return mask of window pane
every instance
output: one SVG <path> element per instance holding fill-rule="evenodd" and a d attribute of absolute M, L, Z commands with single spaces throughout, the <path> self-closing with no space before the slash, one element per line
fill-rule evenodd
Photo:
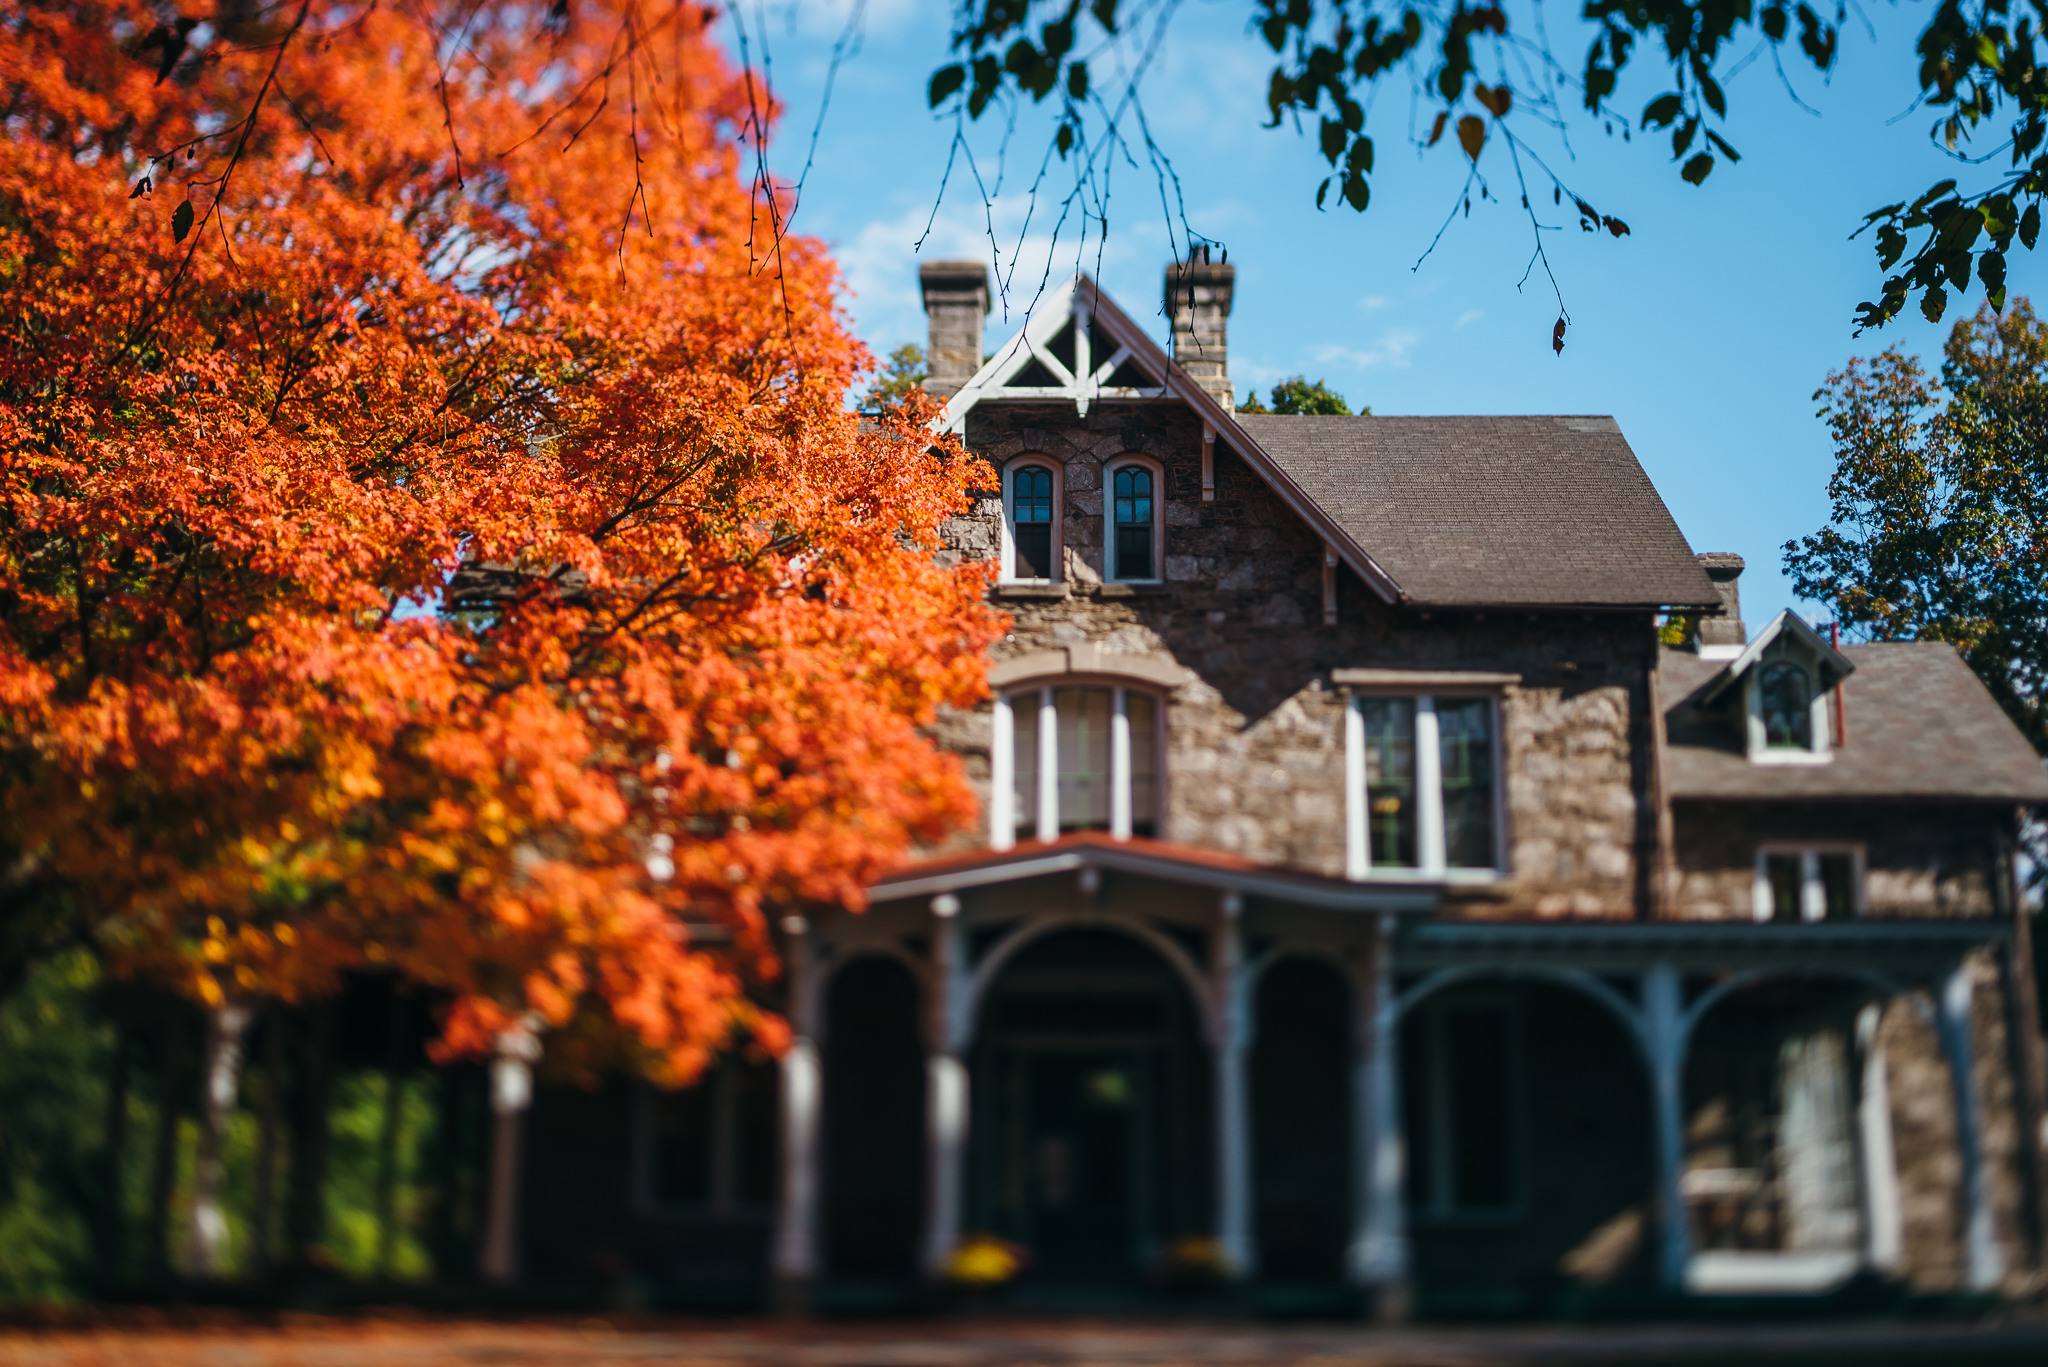
<path fill-rule="evenodd" d="M 1156 577 L 1153 562 L 1154 480 L 1151 471 L 1142 467 L 1126 466 L 1114 472 L 1115 577 L 1121 579 L 1148 579 Z"/>
<path fill-rule="evenodd" d="M 1357 702 L 1364 724 L 1369 840 L 1373 865 L 1383 867 L 1416 867 L 1415 765 L 1414 760 L 1415 708 L 1414 699 L 1366 697 Z"/>
<path fill-rule="evenodd" d="M 1855 910 L 1854 867 L 1853 857 L 1846 853 L 1819 855 L 1819 868 L 1826 918 L 1831 920 L 1852 918 Z"/>
<path fill-rule="evenodd" d="M 1508 1015 L 1498 1009 L 1445 1010 L 1440 1017 L 1444 1053 L 1442 1083 L 1448 1090 L 1446 1098 L 1450 1126 L 1448 1163 L 1453 1205 L 1462 1208 L 1506 1206 L 1515 1199 L 1510 1138 L 1510 1097 Z"/>
<path fill-rule="evenodd" d="M 1494 832 L 1495 802 L 1494 756 L 1492 737 L 1493 704 L 1489 698 L 1458 700 L 1437 699 L 1436 708 L 1439 723 L 1443 813 L 1447 865 L 1455 868 L 1494 868 L 1497 856 Z"/>
<path fill-rule="evenodd" d="M 1125 696 L 1130 740 L 1131 821 L 1133 834 L 1150 837 L 1157 833 L 1159 781 L 1157 722 L 1157 702 L 1151 695 L 1128 691 Z"/>
<path fill-rule="evenodd" d="M 1802 877 L 1801 867 L 1802 859 L 1798 853 L 1770 854 L 1766 856 L 1766 869 L 1771 899 L 1772 919 L 1778 921 L 1798 921 L 1802 919 L 1801 899 Z"/>
<path fill-rule="evenodd" d="M 1766 667 L 1759 680 L 1760 698 L 1766 745 L 1775 747 L 1811 749 L 1811 692 L 1809 679 L 1804 669 L 1792 663 L 1778 663 Z"/>
<path fill-rule="evenodd" d="M 1050 470 L 1035 465 L 1018 468 L 1012 475 L 1012 525 L 1015 547 L 1015 575 L 1020 578 L 1052 578 L 1052 476 Z"/>
<path fill-rule="evenodd" d="M 1111 690 L 1099 688 L 1064 688 L 1054 692 L 1058 717 L 1058 784 L 1059 824 L 1061 831 L 1109 828 L 1109 718 L 1112 700 Z"/>
<path fill-rule="evenodd" d="M 710 1198 L 712 1103 L 714 1071 L 707 1069 L 695 1084 L 683 1090 L 658 1092 L 654 1098 L 653 1199 L 665 1203 L 703 1203 Z"/>
<path fill-rule="evenodd" d="M 1014 835 L 1017 839 L 1035 838 L 1039 797 L 1039 746 L 1040 694 L 1034 690 L 1014 695 L 1009 699 L 1013 717 Z"/>

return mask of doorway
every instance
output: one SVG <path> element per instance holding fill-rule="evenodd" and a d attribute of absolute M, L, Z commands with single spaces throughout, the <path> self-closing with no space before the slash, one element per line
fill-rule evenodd
<path fill-rule="evenodd" d="M 975 1224 L 1029 1249 L 1034 1278 L 1044 1285 L 1109 1286 L 1136 1283 L 1174 1240 L 1209 1228 L 1207 1067 L 1191 1004 L 1171 968 L 1144 944 L 1111 931 L 1086 930 L 1052 934 L 1021 951 L 990 988 L 974 1063 L 975 1125 L 972 1202 Z"/>

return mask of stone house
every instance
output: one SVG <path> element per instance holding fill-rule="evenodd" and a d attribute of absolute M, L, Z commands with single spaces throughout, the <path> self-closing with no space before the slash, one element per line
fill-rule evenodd
<path fill-rule="evenodd" d="M 1070 1305 L 1210 1279 L 1282 1304 L 1535 1310 L 1580 1298 L 1827 1293 L 1859 1279 L 1917 1293 L 2017 1293 L 2043 1268 L 2042 1045 L 2014 845 L 2024 808 L 2048 800 L 2042 763 L 1952 650 L 1937 644 L 1838 645 L 1788 613 L 1750 634 L 1739 613 L 1739 556 L 1693 553 L 1611 417 L 1314 418 L 1236 414 L 1226 358 L 1233 269 L 1202 254 L 1166 274 L 1171 356 L 1085 276 L 1068 282 L 984 365 L 988 274 L 975 262 L 923 266 L 934 394 L 995 482 L 950 531 L 948 555 L 996 559 L 1011 632 L 991 654 L 989 703 L 939 726 L 980 787 L 986 827 L 872 888 L 870 909 L 785 918 L 794 1049 L 776 1066 L 730 1061 L 692 1092 L 541 1098 L 530 1123 L 524 1258 L 531 1276 L 575 1277 L 599 1254 L 674 1300 L 860 1306 L 908 1303 L 976 1233 L 1028 1250 L 1025 1298 Z M 1697 623 L 1689 645 L 1660 644 L 1665 618 Z"/>

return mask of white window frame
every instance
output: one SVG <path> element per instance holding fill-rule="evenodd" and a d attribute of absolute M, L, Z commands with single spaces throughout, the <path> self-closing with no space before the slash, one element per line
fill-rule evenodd
<path fill-rule="evenodd" d="M 1154 752 L 1159 762 L 1155 785 L 1154 838 L 1164 838 L 1167 803 L 1167 697 L 1162 691 L 1111 680 L 1063 675 L 1054 681 L 1026 683 L 995 694 L 990 757 L 989 845 L 994 849 L 1013 848 L 1018 814 L 1015 809 L 1015 710 L 1030 705 L 1038 708 L 1038 806 L 1035 815 L 1035 839 L 1049 842 L 1059 838 L 1057 689 L 1065 688 L 1105 688 L 1111 691 L 1110 752 L 1111 835 L 1118 840 L 1131 839 L 1134 820 L 1131 791 L 1131 741 L 1128 698 L 1140 693 L 1154 700 Z"/>
<path fill-rule="evenodd" d="M 1064 465 L 1041 452 L 1020 454 L 1005 464 L 1001 473 L 1002 513 L 1001 523 L 1000 578 L 1003 583 L 1037 585 L 1057 584 L 1064 581 L 1063 529 L 1065 518 Z M 1046 577 L 1020 577 L 1016 571 L 1016 544 L 1014 514 L 1014 474 L 1026 465 L 1049 470 L 1052 478 L 1052 511 L 1049 558 L 1051 574 Z"/>
<path fill-rule="evenodd" d="M 1425 693 L 1396 689 L 1360 689 L 1353 692 L 1345 704 L 1345 770 L 1347 877 L 1355 881 L 1386 879 L 1409 881 L 1418 877 L 1453 882 L 1488 883 L 1506 876 L 1508 865 L 1506 782 L 1501 695 L 1493 691 L 1445 690 Z M 1493 810 L 1494 862 L 1490 869 L 1448 867 L 1443 824 L 1440 736 L 1435 705 L 1439 698 L 1462 700 L 1485 699 L 1493 706 L 1491 741 L 1495 780 Z M 1366 790 L 1366 740 L 1360 702 L 1369 697 L 1410 698 L 1415 704 L 1416 779 L 1415 783 L 1417 866 L 1375 866 L 1372 861 L 1369 821 L 1370 795 Z"/>
<path fill-rule="evenodd" d="M 1103 466 L 1102 487 L 1103 508 L 1102 513 L 1103 580 L 1107 582 L 1153 584 L 1165 581 L 1164 548 L 1166 516 L 1165 498 L 1166 484 L 1164 466 L 1151 456 L 1127 452 L 1114 458 Z M 1152 532 L 1154 573 L 1151 577 L 1125 579 L 1115 573 L 1115 476 L 1118 471 L 1130 467 L 1143 468 L 1152 474 L 1154 487 Z"/>
<path fill-rule="evenodd" d="M 1749 760 L 1754 764 L 1795 766 L 1825 764 L 1831 762 L 1829 695 L 1831 690 L 1821 688 L 1815 662 L 1781 658 L 1759 660 L 1749 671 L 1745 683 L 1746 719 Z M 1809 707 L 1810 748 L 1776 747 L 1767 744 L 1761 697 L 1761 679 L 1764 671 L 1780 663 L 1790 663 L 1805 670 L 1811 692 Z"/>
<path fill-rule="evenodd" d="M 1825 888 L 1820 871 L 1820 858 L 1824 855 L 1848 855 L 1851 859 L 1851 916 L 1859 919 L 1866 914 L 1866 846 L 1856 842 L 1788 842 L 1774 841 L 1760 844 L 1754 857 L 1752 918 L 1759 923 L 1773 922 L 1774 907 L 1768 874 L 1768 857 L 1775 855 L 1798 855 L 1801 859 L 1801 920 L 1808 923 L 1826 920 Z"/>

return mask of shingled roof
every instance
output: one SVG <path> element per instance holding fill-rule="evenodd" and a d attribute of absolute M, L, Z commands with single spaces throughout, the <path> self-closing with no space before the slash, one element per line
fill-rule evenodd
<path fill-rule="evenodd" d="M 2019 803 L 2048 801 L 2048 769 L 1952 646 L 1939 642 L 1906 642 L 1847 647 L 1841 652 L 1856 668 L 1842 683 L 1847 743 L 1824 764 L 1785 766 L 1751 764 L 1746 755 L 1737 694 L 1734 704 L 1704 711 L 1696 704 L 1728 669 L 1728 661 L 1701 660 L 1690 651 L 1664 650 L 1659 679 L 1666 712 L 1666 787 L 1673 799 L 1931 798 Z"/>
<path fill-rule="evenodd" d="M 1464 417 L 1315 417 L 1236 415 L 1241 430 L 1388 574 L 1403 599 L 1417 604 L 1451 606 L 1714 606 L 1719 598 L 1613 418 L 1556 416 Z"/>

